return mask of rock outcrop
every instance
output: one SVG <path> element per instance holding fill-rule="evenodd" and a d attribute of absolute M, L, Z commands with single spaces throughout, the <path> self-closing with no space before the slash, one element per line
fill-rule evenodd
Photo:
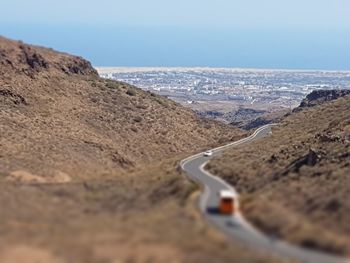
<path fill-rule="evenodd" d="M 340 90 L 316 90 L 307 95 L 305 99 L 303 99 L 299 107 L 295 108 L 293 112 L 298 112 L 304 108 L 313 107 L 324 103 L 330 101 L 337 99 L 344 96 L 350 95 L 350 89 L 342 89 Z"/>
<path fill-rule="evenodd" d="M 34 46 L 26 44 L 20 41 L 13 41 L 0 36 L 0 74 L 6 74 L 10 72 L 16 71 L 17 74 L 24 74 L 33 78 L 40 73 L 48 73 L 52 75 L 62 73 L 69 75 L 88 75 L 98 77 L 97 71 L 92 67 L 91 63 L 81 57 L 75 56 L 60 52 L 58 52 L 48 48 Z"/>

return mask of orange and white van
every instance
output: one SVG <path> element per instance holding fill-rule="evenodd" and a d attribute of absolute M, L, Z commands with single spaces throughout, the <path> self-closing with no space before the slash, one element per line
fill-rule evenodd
<path fill-rule="evenodd" d="M 220 199 L 219 208 L 219 213 L 222 214 L 233 214 L 235 211 L 235 196 L 233 192 L 229 190 L 221 190 L 219 194 Z"/>

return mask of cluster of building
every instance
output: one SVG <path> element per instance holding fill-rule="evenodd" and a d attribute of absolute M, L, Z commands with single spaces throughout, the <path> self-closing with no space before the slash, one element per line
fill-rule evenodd
<path fill-rule="evenodd" d="M 304 71 L 282 70 L 239 69 L 191 68 L 99 68 L 100 76 L 107 78 L 114 79 L 132 84 L 144 89 L 163 95 L 182 103 L 192 104 L 198 101 L 231 101 L 240 105 L 267 104 L 277 105 L 281 107 L 292 107 L 297 106 L 304 97 L 313 90 L 320 89 L 339 89 L 350 88 L 350 72 L 330 71 Z"/>

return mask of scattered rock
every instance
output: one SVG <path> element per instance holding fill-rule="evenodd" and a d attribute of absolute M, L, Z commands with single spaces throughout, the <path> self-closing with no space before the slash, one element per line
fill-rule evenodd
<path fill-rule="evenodd" d="M 67 62 L 63 66 L 63 70 L 66 74 L 71 75 L 71 74 L 86 75 L 91 75 L 98 76 L 98 75 L 97 71 L 93 68 L 90 62 L 80 57 L 79 57 L 74 56 L 67 60 Z"/>
<path fill-rule="evenodd" d="M 317 136 L 314 136 L 321 142 L 337 142 L 342 141 L 342 137 L 339 135 L 333 134 L 329 132 L 327 133 L 321 133 L 323 134 L 319 133 L 315 135 Z"/>
<path fill-rule="evenodd" d="M 339 210 L 340 209 L 342 205 L 340 201 L 334 198 L 332 199 L 326 204 L 325 209 L 331 212 L 335 212 Z"/>
<path fill-rule="evenodd" d="M 22 105 L 28 105 L 28 104 L 24 97 L 20 95 L 15 93 L 12 91 L 8 89 L 0 89 L 0 100 L 2 96 L 5 100 L 9 100 L 16 105 L 24 104 Z"/>
<path fill-rule="evenodd" d="M 122 168 L 130 167 L 134 166 L 134 163 L 130 160 L 125 157 L 121 156 L 122 155 L 117 152 L 116 152 L 112 154 L 111 159 L 111 160 L 119 166 L 124 167 Z"/>
<path fill-rule="evenodd" d="M 273 156 L 272 154 L 268 161 L 269 163 L 273 163 L 277 162 L 278 159 L 274 153 Z"/>
<path fill-rule="evenodd" d="M 259 117 L 249 122 L 245 125 L 242 128 L 246 130 L 249 130 L 257 128 L 267 124 L 269 124 L 273 122 L 273 120 L 264 118 L 265 117 Z"/>
<path fill-rule="evenodd" d="M 22 53 L 22 61 L 27 64 L 30 68 L 31 69 L 38 72 L 42 70 L 43 69 L 47 69 L 49 68 L 49 64 L 42 56 L 29 46 L 27 45 L 20 44 L 19 47 L 21 49 Z"/>
<path fill-rule="evenodd" d="M 347 95 L 350 95 L 350 90 L 348 89 L 344 89 L 342 90 L 316 90 L 307 95 L 305 99 L 301 102 L 300 106 L 294 109 L 293 112 L 297 112 L 302 110 L 303 108 L 312 107 L 319 105 L 328 101 L 331 101 Z"/>
<path fill-rule="evenodd" d="M 322 156 L 313 149 L 310 149 L 308 153 L 308 154 L 305 155 L 292 162 L 283 172 L 282 175 L 286 175 L 290 172 L 298 173 L 301 167 L 306 165 L 309 166 L 315 166 L 317 162 L 318 163 Z"/>

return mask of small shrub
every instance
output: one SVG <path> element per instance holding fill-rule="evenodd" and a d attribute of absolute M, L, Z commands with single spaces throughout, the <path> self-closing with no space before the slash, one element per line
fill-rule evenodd
<path fill-rule="evenodd" d="M 205 123 L 204 126 L 205 129 L 211 129 L 211 125 L 209 123 Z"/>
<path fill-rule="evenodd" d="M 138 133 L 138 129 L 137 128 L 133 126 L 134 127 L 129 128 L 132 129 L 130 130 L 136 133 L 137 131 Z"/>
<path fill-rule="evenodd" d="M 135 116 L 133 120 L 138 123 L 142 121 L 142 118 L 139 116 L 136 117 Z"/>
<path fill-rule="evenodd" d="M 119 85 L 115 82 L 109 81 L 106 83 L 106 87 L 110 89 L 118 89 L 119 87 Z"/>
<path fill-rule="evenodd" d="M 152 97 L 159 97 L 156 93 L 150 92 L 152 91 L 147 90 L 146 92 Z"/>
<path fill-rule="evenodd" d="M 131 96 L 135 96 L 136 94 L 136 92 L 134 90 L 130 89 L 129 88 L 126 92 L 127 95 Z"/>
<path fill-rule="evenodd" d="M 147 110 L 148 106 L 140 104 L 136 105 L 136 108 L 145 110 L 146 108 Z"/>
<path fill-rule="evenodd" d="M 160 98 L 156 98 L 156 101 L 161 105 L 165 107 L 168 107 L 168 103 L 167 102 Z"/>

